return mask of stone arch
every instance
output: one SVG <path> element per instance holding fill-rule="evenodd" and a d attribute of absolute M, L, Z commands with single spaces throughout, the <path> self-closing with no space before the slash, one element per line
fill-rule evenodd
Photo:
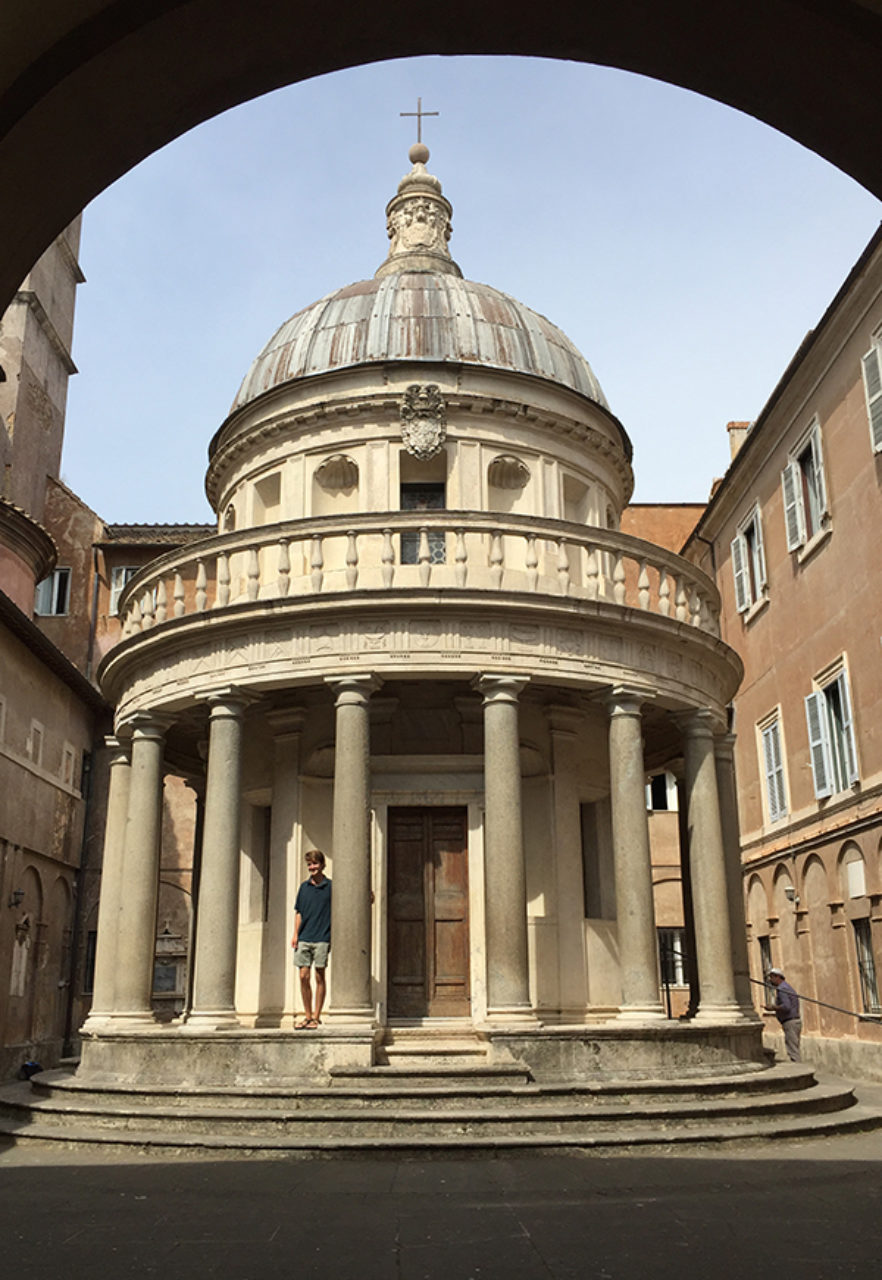
<path fill-rule="evenodd" d="M 63 1036 L 68 986 L 72 915 L 72 895 L 69 883 L 62 875 L 56 875 L 47 889 L 45 919 L 37 962 L 37 976 L 32 1034 L 34 1038 L 42 1041 L 59 1039 Z"/>
<path fill-rule="evenodd" d="M 13 888 L 24 892 L 21 902 L 15 910 L 13 922 L 14 936 L 8 981 L 9 998 L 5 1037 L 8 1044 L 26 1043 L 32 1036 L 38 967 L 41 948 L 44 913 L 44 893 L 42 879 L 37 868 L 31 864 L 26 864 L 21 872 L 16 875 Z"/>
<path fill-rule="evenodd" d="M 747 0 L 712 24 L 695 21 L 692 0 L 617 5 L 605 0 L 589 0 L 575 8 L 561 0 L 513 12 L 497 0 L 480 6 L 456 0 L 443 7 L 406 8 L 397 0 L 377 0 L 367 27 L 357 0 L 339 0 L 332 25 L 316 10 L 306 14 L 286 0 L 265 0 L 259 22 L 243 23 L 239 0 L 201 0 L 147 5 L 128 0 L 94 0 L 71 15 L 70 7 L 6 0 L 8 35 L 0 52 L 0 172 L 17 197 L 0 207 L 0 240 L 5 250 L 0 270 L 0 309 L 4 308 L 34 259 L 89 200 L 144 157 L 212 115 L 276 88 L 344 67 L 426 53 L 536 55 L 615 66 L 683 86 L 751 114 L 806 145 L 882 196 L 882 165 L 866 138 L 875 136 L 882 111 L 882 77 L 878 75 L 882 13 L 848 0 L 829 0 L 822 6 L 785 0 Z M 102 147 L 94 147 L 94 103 L 105 103 Z M 824 83 L 824 94 L 805 94 L 805 83 Z"/>
<path fill-rule="evenodd" d="M 806 862 L 803 871 L 803 889 L 801 905 L 807 912 L 811 964 L 810 971 L 813 990 L 809 993 L 817 999 L 831 1001 L 839 988 L 839 980 L 835 940 L 830 905 L 836 895 L 828 868 L 818 855 L 813 854 Z M 808 1027 L 816 1027 L 821 1035 L 837 1034 L 838 1026 L 837 1014 L 823 1007 L 810 1006 L 804 1010 L 804 1021 Z"/>
<path fill-rule="evenodd" d="M 789 863 L 782 863 L 777 866 L 774 873 L 772 889 L 773 913 L 778 919 L 778 932 L 780 947 L 777 962 L 784 970 L 793 969 L 797 961 L 797 900 L 798 896 L 792 869 Z"/>
<path fill-rule="evenodd" d="M 855 841 L 849 840 L 843 844 L 837 857 L 837 869 L 839 881 L 839 891 L 842 898 L 846 903 L 859 899 L 866 899 L 867 893 L 868 868 L 861 848 Z"/>

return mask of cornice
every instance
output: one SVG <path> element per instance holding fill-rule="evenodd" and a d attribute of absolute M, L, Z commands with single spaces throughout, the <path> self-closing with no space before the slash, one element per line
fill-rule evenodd
<path fill-rule="evenodd" d="M 28 307 L 43 331 L 65 370 L 70 375 L 75 375 L 78 371 L 68 348 L 61 338 L 34 290 L 26 289 L 19 289 L 15 296 L 15 301 Z"/>
<path fill-rule="evenodd" d="M 344 401 L 333 399 L 314 401 L 300 409 L 283 409 L 217 447 L 211 458 L 205 481 L 206 494 L 214 510 L 218 509 L 222 475 L 243 456 L 276 438 L 297 433 L 317 423 L 326 426 L 358 418 L 375 423 L 388 424 L 399 434 L 401 396 L 384 389 L 374 395 L 363 395 Z M 524 400 L 467 393 L 452 393 L 444 396 L 447 412 L 466 418 L 479 418 L 484 421 L 490 416 L 519 419 L 555 435 L 563 434 L 606 460 L 621 480 L 625 505 L 629 500 L 634 488 L 634 475 L 626 451 L 601 431 L 581 419 L 540 409 Z M 594 404 L 593 409 L 609 419 L 618 432 L 623 430 L 617 420 L 600 406 Z M 449 438 L 457 438 L 456 423 L 448 423 Z"/>
<path fill-rule="evenodd" d="M 57 547 L 53 539 L 46 529 L 25 512 L 7 500 L 0 498 L 0 542 L 25 563 L 34 576 L 35 583 L 43 579 L 55 566 L 58 554 Z"/>

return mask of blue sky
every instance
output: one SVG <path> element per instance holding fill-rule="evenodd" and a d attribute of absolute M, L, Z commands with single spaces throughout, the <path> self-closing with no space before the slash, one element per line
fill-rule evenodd
<path fill-rule="evenodd" d="M 423 125 L 431 163 L 455 209 L 451 250 L 466 276 L 509 292 L 559 325 L 585 354 L 634 444 L 637 501 L 703 501 L 728 462 L 727 420 L 755 418 L 800 341 L 820 316 L 882 217 L 880 202 L 817 156 L 751 118 L 686 91 L 616 70 L 534 59 L 433 57 L 377 64 L 289 87 L 215 118 L 153 156 L 106 191 L 86 210 L 80 259 L 88 281 L 79 291 L 73 355 L 80 370 L 71 385 L 62 478 L 110 522 L 211 520 L 202 485 L 208 446 L 253 358 L 282 320 L 337 287 L 372 275 L 387 251 L 383 210 L 407 164 L 415 123 L 398 116 L 417 104 L 442 113 Z"/>

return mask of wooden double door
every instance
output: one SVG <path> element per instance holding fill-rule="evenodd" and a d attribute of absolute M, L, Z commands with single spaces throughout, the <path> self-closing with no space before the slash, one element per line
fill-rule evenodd
<path fill-rule="evenodd" d="M 465 807 L 395 807 L 388 810 L 388 1014 L 390 1018 L 460 1017 L 470 1014 L 467 813 Z"/>

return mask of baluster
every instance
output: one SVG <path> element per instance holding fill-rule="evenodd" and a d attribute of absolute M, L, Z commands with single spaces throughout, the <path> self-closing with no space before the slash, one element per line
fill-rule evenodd
<path fill-rule="evenodd" d="M 349 590 L 354 590 L 356 586 L 358 577 L 358 562 L 357 535 L 355 531 L 350 530 L 347 534 L 346 569 L 346 582 Z"/>
<path fill-rule="evenodd" d="M 421 586 L 425 588 L 429 585 L 431 570 L 429 542 L 428 530 L 425 526 L 419 529 L 419 542 L 418 553 L 419 575 Z"/>
<path fill-rule="evenodd" d="M 323 580 L 323 560 L 322 539 L 321 535 L 314 535 L 312 540 L 311 561 L 311 582 L 312 588 L 315 593 L 321 592 Z"/>
<path fill-rule="evenodd" d="M 154 607 L 152 591 L 148 590 L 143 593 L 141 603 L 141 630 L 147 630 L 153 626 L 154 622 Z"/>
<path fill-rule="evenodd" d="M 641 610 L 648 611 L 650 604 L 650 581 L 648 571 L 647 563 L 644 558 L 640 563 L 638 578 L 638 603 Z"/>
<path fill-rule="evenodd" d="M 626 593 L 624 557 L 623 553 L 617 552 L 615 558 L 615 563 L 613 577 L 614 586 L 613 591 L 614 600 L 617 605 L 621 606 L 625 604 L 626 597 Z"/>
<path fill-rule="evenodd" d="M 658 602 L 658 610 L 661 615 L 667 617 L 670 611 L 670 585 L 666 570 L 662 568 L 659 573 Z"/>
<path fill-rule="evenodd" d="M 259 595 L 260 581 L 260 568 L 258 547 L 251 547 L 248 552 L 247 569 L 247 596 L 250 601 L 257 600 Z"/>
<path fill-rule="evenodd" d="M 175 618 L 184 616 L 185 610 L 185 592 L 183 580 L 181 573 L 179 571 L 175 573 L 173 592 L 174 603 L 173 612 Z"/>
<path fill-rule="evenodd" d="M 536 545 L 536 536 L 530 533 L 527 537 L 527 545 L 525 561 L 527 573 L 528 589 L 532 592 L 536 592 L 538 584 L 538 555 Z"/>
<path fill-rule="evenodd" d="M 230 595 L 230 583 L 231 579 L 228 555 L 224 552 L 219 552 L 217 559 L 217 588 L 214 608 L 223 607 L 229 603 Z"/>
<path fill-rule="evenodd" d="M 130 633 L 135 633 L 140 632 L 142 628 L 141 621 L 141 610 L 137 598 L 132 600 L 129 617 L 130 619 Z"/>
<path fill-rule="evenodd" d="M 691 624 L 695 627 L 699 627 L 701 623 L 702 601 L 697 586 L 693 586 L 690 599 Z"/>
<path fill-rule="evenodd" d="M 393 531 L 387 528 L 383 530 L 383 542 L 381 556 L 383 586 L 388 589 L 392 587 L 394 576 L 394 557 Z"/>
<path fill-rule="evenodd" d="M 568 545 L 564 539 L 561 539 L 558 544 L 557 570 L 561 595 L 565 596 L 569 594 L 570 586 L 570 566 Z"/>
<path fill-rule="evenodd" d="M 207 576 L 203 559 L 199 558 L 197 563 L 196 587 L 195 596 L 196 610 L 199 612 L 205 611 L 207 603 Z"/>
<path fill-rule="evenodd" d="M 599 550 L 593 545 L 588 545 L 586 549 L 587 553 L 586 572 L 586 581 L 588 600 L 594 600 L 598 599 L 599 585 Z"/>
<path fill-rule="evenodd" d="M 687 595 L 683 578 L 678 576 L 676 586 L 676 609 L 675 614 L 677 622 L 685 622 L 687 618 Z"/>
<path fill-rule="evenodd" d="M 280 538 L 279 543 L 278 578 L 277 585 L 278 594 L 282 599 L 288 596 L 290 588 L 290 561 L 288 539 Z"/>
<path fill-rule="evenodd" d="M 467 580 L 468 566 L 468 556 L 465 539 L 465 531 L 461 528 L 456 530 L 455 557 L 455 564 L 454 569 L 455 583 L 458 588 L 464 588 Z"/>
<path fill-rule="evenodd" d="M 156 597 L 156 602 L 155 619 L 157 623 L 161 623 L 165 621 L 168 613 L 167 606 L 167 592 L 165 580 L 163 577 L 158 583 Z"/>
<path fill-rule="evenodd" d="M 504 573 L 504 556 L 502 536 L 501 531 L 493 531 L 489 559 L 491 583 L 495 589 L 501 589 Z"/>

